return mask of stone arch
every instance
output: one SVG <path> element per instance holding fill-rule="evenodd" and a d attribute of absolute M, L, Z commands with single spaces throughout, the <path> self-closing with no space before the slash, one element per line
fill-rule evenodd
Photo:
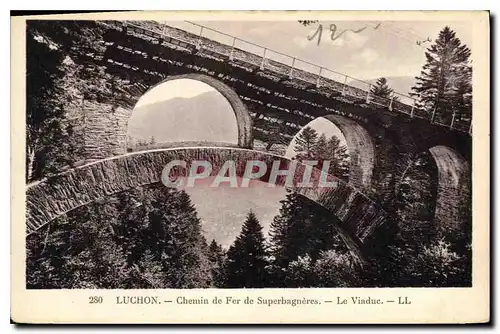
<path fill-rule="evenodd" d="M 436 163 L 438 171 L 438 185 L 435 214 L 435 222 L 439 225 L 440 229 L 448 232 L 462 232 L 464 223 L 468 221 L 470 217 L 471 197 L 471 177 L 469 163 L 454 150 L 448 147 L 439 145 L 431 148 L 429 150 Z"/>
<path fill-rule="evenodd" d="M 264 152 L 235 148 L 198 147 L 193 148 L 158 149 L 131 153 L 96 161 L 28 185 L 26 190 L 27 200 L 26 231 L 30 234 L 59 216 L 104 197 L 136 187 L 160 182 L 163 169 L 168 162 L 174 160 L 183 160 L 189 163 L 196 160 L 211 161 L 213 168 L 213 173 L 217 173 L 226 161 L 231 160 L 235 162 L 238 177 L 243 175 L 247 161 L 256 160 L 263 161 L 269 168 L 277 159 L 280 163 L 280 169 L 287 169 L 291 163 L 297 163 L 297 169 L 303 171 L 306 166 L 286 158 Z M 306 188 L 298 186 L 303 174 L 299 173 L 300 177 L 294 178 L 292 188 L 300 194 L 322 206 L 328 210 L 342 222 L 339 227 L 343 236 L 351 240 L 350 245 L 362 249 L 364 242 L 372 236 L 375 229 L 384 223 L 389 218 L 383 209 L 351 185 L 331 175 L 326 176 L 329 182 L 333 182 L 334 186 L 325 188 L 315 186 Z M 318 179 L 321 171 L 313 168 L 312 179 Z M 284 186 L 283 181 L 278 181 L 278 185 Z M 266 182 L 266 174 L 261 181 Z"/>
<path fill-rule="evenodd" d="M 190 79 L 205 83 L 213 88 L 223 96 L 229 103 L 235 115 L 238 129 L 238 147 L 251 149 L 253 147 L 252 120 L 246 106 L 242 101 L 238 95 L 233 89 L 222 82 L 210 76 L 196 73 L 187 73 L 189 74 L 174 75 L 170 76 L 154 85 L 148 88 L 141 86 L 140 94 L 136 94 L 138 97 L 135 102 L 136 104 L 143 95 L 158 86 L 164 83 L 180 79 Z"/>
<path fill-rule="evenodd" d="M 356 121 L 340 115 L 329 114 L 322 117 L 330 121 L 340 129 L 346 140 L 347 145 L 350 157 L 349 183 L 360 189 L 365 189 L 369 190 L 371 186 L 373 172 L 375 161 L 375 149 L 372 138 L 366 129 Z"/>

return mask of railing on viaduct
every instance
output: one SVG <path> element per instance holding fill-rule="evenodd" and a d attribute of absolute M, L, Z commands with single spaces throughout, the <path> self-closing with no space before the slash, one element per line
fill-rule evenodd
<path fill-rule="evenodd" d="M 126 27 L 127 33 L 137 34 L 146 39 L 155 40 L 174 48 L 203 51 L 205 56 L 226 59 L 238 66 L 238 63 L 251 64 L 262 71 L 269 70 L 289 79 L 298 80 L 310 85 L 314 85 L 316 89 L 325 88 L 339 93 L 338 99 L 385 108 L 391 111 L 407 115 L 411 118 L 419 118 L 428 119 L 431 123 L 443 126 L 455 130 L 472 133 L 472 123 L 470 118 L 458 119 L 454 112 L 449 123 L 440 122 L 439 117 L 436 117 L 417 107 L 415 98 L 394 91 L 390 99 L 371 94 L 371 88 L 373 84 L 327 68 L 308 62 L 214 29 L 189 21 L 182 22 L 200 31 L 195 33 L 156 21 L 107 21 L 105 25 L 112 25 L 121 29 Z"/>

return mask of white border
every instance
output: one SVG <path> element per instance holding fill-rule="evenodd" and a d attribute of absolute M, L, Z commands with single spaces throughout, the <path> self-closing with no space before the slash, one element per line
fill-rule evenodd
<path fill-rule="evenodd" d="M 241 3 L 236 5 L 232 0 L 227 2 L 216 0 L 211 1 L 195 0 L 189 2 L 177 0 L 173 1 L 149 1 L 145 9 L 263 9 L 267 10 L 278 9 L 304 9 L 308 10 L 331 9 L 400 9 L 404 10 L 417 9 L 445 9 L 454 10 L 477 9 L 492 9 L 492 15 L 498 13 L 499 2 L 486 0 L 441 2 L 422 0 L 411 3 L 407 1 L 392 1 L 380 0 L 373 3 L 360 0 L 352 0 L 340 3 L 336 1 L 326 1 L 321 4 L 303 1 L 290 0 L 282 3 L 265 0 L 255 0 L 247 3 L 248 7 Z M 10 113 L 5 111 L 10 109 L 10 86 L 6 78 L 10 77 L 7 69 L 10 65 L 10 56 L 9 52 L 2 52 L 3 91 L 4 96 L 2 100 L 4 112 L 0 113 L 0 147 L 10 155 L 10 138 L 9 133 Z M 91 0 L 80 3 L 47 0 L 42 2 L 26 1 L 22 4 L 16 3 L 18 9 L 32 9 L 42 5 L 46 9 L 74 8 L 75 10 L 84 8 L 89 9 L 106 9 L 106 2 Z M 2 173 L 0 180 L 2 212 L 4 216 L 2 228 L 2 234 L 7 240 L 10 233 L 10 189 L 10 166 L 7 162 L 1 165 Z M 3 323 L 2 329 L 12 330 L 13 326 L 8 326 L 7 315 L 10 310 L 9 298 L 4 298 L 2 305 Z M 10 37 L 10 20 L 5 16 L 1 26 L 2 30 L 1 36 L 3 41 L 8 41 Z M 2 259 L 3 269 L 10 265 L 10 243 L 5 239 Z M 4 296 L 10 296 L 10 288 L 9 275 L 2 275 L 2 281 L 4 288 Z M 119 3 L 120 7 L 133 9 L 138 5 L 138 1 L 124 0 Z M 495 35 L 495 49 L 491 51 L 498 55 L 498 35 Z M 494 269 L 498 264 L 498 247 L 495 247 L 495 260 Z M 495 100 L 499 93 L 499 89 L 495 84 L 493 96 Z M 494 307 L 496 311 L 492 319 L 498 319 L 498 307 Z M 497 197 L 493 206 L 500 207 L 500 201 Z M 496 233 L 493 239 L 498 240 L 499 229 L 496 227 Z M 386 331 L 386 328 L 370 328 L 370 331 L 375 330 Z M 2 1 L 1 8 L 9 3 Z M 408 332 L 415 332 L 421 330 L 413 329 Z M 498 75 L 498 67 L 494 74 Z M 70 332 L 66 329 L 61 332 Z M 360 332 L 359 329 L 352 332 Z M 499 160 L 495 159 L 498 165 Z M 217 331 L 220 329 L 211 329 Z"/>

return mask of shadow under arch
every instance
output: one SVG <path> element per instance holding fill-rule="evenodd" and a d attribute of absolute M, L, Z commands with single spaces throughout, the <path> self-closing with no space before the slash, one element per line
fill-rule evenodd
<path fill-rule="evenodd" d="M 435 221 L 443 232 L 449 233 L 452 232 L 462 233 L 464 224 L 466 224 L 470 218 L 471 198 L 471 180 L 470 167 L 466 160 L 462 157 L 454 150 L 446 146 L 442 146 L 438 145 L 431 148 L 429 150 L 436 163 L 438 171 L 438 184 L 435 213 Z"/>
<path fill-rule="evenodd" d="M 28 235 L 60 216 L 77 208 L 93 202 L 101 198 L 133 188 L 149 184 L 160 182 L 163 169 L 168 162 L 175 160 L 183 160 L 189 163 L 193 161 L 210 161 L 213 167 L 213 173 L 217 173 L 227 160 L 236 162 L 236 173 L 239 177 L 243 176 L 247 161 L 263 161 L 268 168 L 268 172 L 275 161 L 279 161 L 279 169 L 288 169 L 291 163 L 297 163 L 297 170 L 304 170 L 306 166 L 287 158 L 263 152 L 237 148 L 194 147 L 188 148 L 162 149 L 130 153 L 93 162 L 40 181 L 29 184 L 26 190 L 27 201 L 26 230 Z M 344 236 L 348 238 L 351 246 L 355 247 L 361 261 L 365 262 L 362 254 L 365 241 L 369 240 L 375 230 L 389 219 L 387 213 L 378 205 L 351 185 L 331 175 L 327 175 L 327 180 L 335 185 L 328 187 L 299 187 L 303 173 L 296 173 L 301 176 L 294 178 L 292 189 L 301 195 L 317 203 L 329 211 L 340 220 L 339 228 Z M 311 179 L 319 179 L 320 170 L 313 168 Z M 284 180 L 278 181 L 277 186 L 284 186 Z"/>
<path fill-rule="evenodd" d="M 375 150 L 372 138 L 366 129 L 354 120 L 340 115 L 329 114 L 322 117 L 328 120 L 340 129 L 345 138 L 350 158 L 349 175 L 349 183 L 360 189 L 364 189 L 369 190 L 371 186 L 373 172 L 375 161 Z"/>
<path fill-rule="evenodd" d="M 221 94 L 229 103 L 235 115 L 238 129 L 238 147 L 253 149 L 253 132 L 252 134 L 253 123 L 247 108 L 238 95 L 233 89 L 222 82 L 214 78 L 207 75 L 195 73 L 189 73 L 187 74 L 169 76 L 165 79 L 144 90 L 139 98 L 137 99 L 136 104 L 142 96 L 158 86 L 167 82 L 182 79 L 189 79 L 205 83 Z M 127 124 L 130 120 L 131 114 L 127 122 Z"/>

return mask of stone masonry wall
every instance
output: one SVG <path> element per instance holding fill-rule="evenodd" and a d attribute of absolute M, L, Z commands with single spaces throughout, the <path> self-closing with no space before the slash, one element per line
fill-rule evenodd
<path fill-rule="evenodd" d="M 128 126 L 128 121 L 132 111 L 123 108 L 105 104 L 100 104 L 92 102 L 88 102 L 84 104 L 83 112 L 85 119 L 85 125 L 83 129 L 85 136 L 84 146 L 86 154 L 86 158 L 91 159 L 100 159 L 116 155 L 125 154 L 125 150 Z"/>

